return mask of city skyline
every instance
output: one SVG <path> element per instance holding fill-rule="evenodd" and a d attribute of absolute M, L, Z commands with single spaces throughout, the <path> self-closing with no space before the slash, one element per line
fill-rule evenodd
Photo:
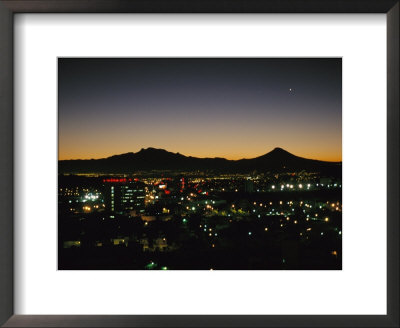
<path fill-rule="evenodd" d="M 195 157 L 220 157 L 232 160 L 259 157 L 278 147 L 304 158 L 340 162 L 342 158 L 341 144 L 342 140 L 341 89 L 341 59 L 336 58 L 314 59 L 262 59 L 258 58 L 236 59 L 185 59 L 181 58 L 155 59 L 125 59 L 61 58 L 59 64 L 59 160 L 76 159 L 98 159 L 151 147 Z"/>

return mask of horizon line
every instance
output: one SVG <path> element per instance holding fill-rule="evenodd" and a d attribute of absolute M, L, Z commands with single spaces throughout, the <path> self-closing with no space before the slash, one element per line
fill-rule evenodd
<path fill-rule="evenodd" d="M 290 152 L 283 148 L 279 147 L 275 147 L 271 150 L 263 154 L 253 157 L 249 158 L 229 159 L 222 157 L 217 156 L 215 157 L 200 157 L 188 155 L 185 155 L 179 152 L 175 152 L 169 151 L 163 148 L 149 147 L 145 148 L 142 148 L 136 152 L 128 152 L 117 154 L 111 155 L 106 157 L 94 158 L 88 158 L 62 159 L 58 159 L 58 162 L 63 161 L 73 161 L 96 160 L 107 159 L 115 156 L 119 156 L 129 154 L 136 154 L 143 150 L 153 149 L 157 150 L 161 150 L 170 153 L 175 154 L 179 154 L 186 157 L 190 157 L 202 159 L 224 159 L 230 161 L 249 160 L 257 158 L 268 154 L 275 150 L 282 150 L 294 156 L 301 158 L 325 162 L 336 163 L 342 163 L 342 160 L 338 161 L 334 161 L 324 160 L 312 158 L 308 158 L 296 155 Z"/>

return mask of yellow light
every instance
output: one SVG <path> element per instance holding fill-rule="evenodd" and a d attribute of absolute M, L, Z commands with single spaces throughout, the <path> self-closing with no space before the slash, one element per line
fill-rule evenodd
<path fill-rule="evenodd" d="M 329 218 L 327 216 L 324 220 L 325 222 L 329 222 Z"/>
<path fill-rule="evenodd" d="M 264 227 L 266 228 L 263 230 L 268 231 L 268 227 Z"/>
<path fill-rule="evenodd" d="M 290 217 L 287 217 L 286 220 L 289 221 L 290 219 Z"/>

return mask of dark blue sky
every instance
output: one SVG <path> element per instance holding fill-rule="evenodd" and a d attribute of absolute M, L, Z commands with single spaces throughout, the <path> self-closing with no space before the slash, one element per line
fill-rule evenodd
<path fill-rule="evenodd" d="M 223 157 L 231 159 L 248 158 L 262 155 L 276 147 L 281 147 L 299 156 L 327 160 L 341 160 L 342 102 L 342 86 L 341 59 L 269 59 L 233 58 L 209 59 L 205 58 L 143 59 L 128 58 L 120 59 L 65 58 L 59 60 L 59 159 L 98 158 L 153 147 L 200 157 Z"/>

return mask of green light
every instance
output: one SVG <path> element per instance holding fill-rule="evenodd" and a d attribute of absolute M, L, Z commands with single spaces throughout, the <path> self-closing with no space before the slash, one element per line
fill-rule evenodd
<path fill-rule="evenodd" d="M 146 268 L 144 269 L 149 269 L 149 270 L 153 269 L 158 265 L 152 261 L 144 267 Z"/>
<path fill-rule="evenodd" d="M 183 223 L 187 223 L 187 219 L 184 218 L 182 221 Z"/>
<path fill-rule="evenodd" d="M 167 270 L 169 269 L 165 266 L 161 267 L 161 270 Z"/>

